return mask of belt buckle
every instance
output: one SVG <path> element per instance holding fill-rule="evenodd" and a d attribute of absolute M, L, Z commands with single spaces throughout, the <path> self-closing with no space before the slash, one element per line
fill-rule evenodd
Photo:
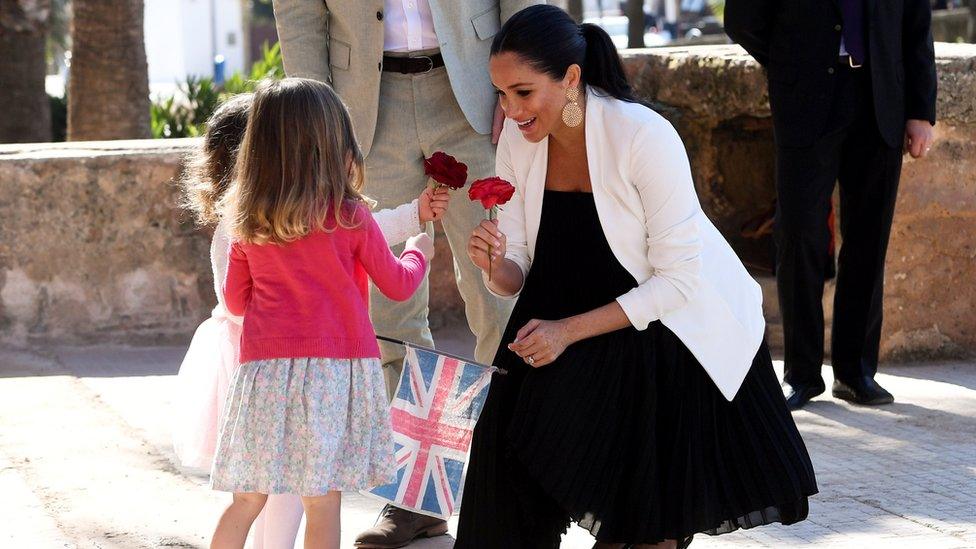
<path fill-rule="evenodd" d="M 418 59 L 418 60 L 422 59 L 427 61 L 427 68 L 418 72 L 425 73 L 430 72 L 434 67 L 434 63 L 433 59 L 429 56 L 417 56 L 410 59 Z"/>
<path fill-rule="evenodd" d="M 853 60 L 853 56 L 849 55 L 848 56 L 848 62 L 850 67 L 853 68 L 861 68 L 863 65 L 863 63 L 859 64 L 855 64 Z"/>

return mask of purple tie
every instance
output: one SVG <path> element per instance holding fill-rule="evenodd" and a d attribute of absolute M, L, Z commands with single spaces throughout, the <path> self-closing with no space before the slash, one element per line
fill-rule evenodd
<path fill-rule="evenodd" d="M 866 59 L 866 47 L 864 35 L 864 14 L 865 8 L 863 0 L 840 0 L 840 4 L 843 24 L 843 35 L 845 48 L 847 52 L 853 59 L 855 63 L 862 64 Z"/>

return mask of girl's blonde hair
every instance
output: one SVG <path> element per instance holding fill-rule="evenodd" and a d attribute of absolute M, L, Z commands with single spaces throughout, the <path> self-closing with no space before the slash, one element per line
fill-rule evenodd
<path fill-rule="evenodd" d="M 300 239 L 315 230 L 333 230 L 338 226 L 351 229 L 363 218 L 357 217 L 358 205 L 372 206 L 362 193 L 364 170 L 363 155 L 357 143 L 348 111 L 336 93 L 326 84 L 309 79 L 287 78 L 282 80 L 262 82 L 255 93 L 237 163 L 237 178 L 222 203 L 232 235 L 241 241 L 258 244 L 272 243 L 281 244 Z"/>
<path fill-rule="evenodd" d="M 187 157 L 184 169 L 180 180 L 181 198 L 180 205 L 193 213 L 197 223 L 203 226 L 216 224 L 219 220 L 218 204 L 232 182 L 238 150 L 245 132 L 248 116 L 253 99 L 253 93 L 242 93 L 229 98 L 218 107 L 207 121 L 202 146 Z"/>

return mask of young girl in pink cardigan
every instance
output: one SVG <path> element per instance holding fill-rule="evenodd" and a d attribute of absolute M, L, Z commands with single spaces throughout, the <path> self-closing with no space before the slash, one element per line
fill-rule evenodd
<path fill-rule="evenodd" d="M 395 467 L 387 399 L 376 340 L 368 315 L 368 279 L 390 299 L 407 300 L 421 283 L 434 245 L 424 232 L 409 239 L 399 259 L 393 256 L 362 195 L 364 163 L 344 105 L 328 85 L 311 80 L 291 78 L 262 84 L 256 91 L 238 161 L 238 174 L 222 203 L 233 241 L 223 293 L 229 313 L 244 316 L 239 366 L 225 406 L 211 478 L 212 488 L 235 493 L 215 530 L 211 547 L 243 547 L 248 529 L 271 493 L 299 493 L 307 517 L 305 547 L 338 548 L 340 491 L 363 489 L 392 481 Z"/>
<path fill-rule="evenodd" d="M 181 417 L 175 433 L 177 453 L 186 466 L 208 466 L 212 459 L 216 436 L 217 414 L 222 406 L 230 378 L 236 371 L 241 318 L 228 312 L 218 290 L 219 302 L 212 317 L 199 328 L 180 372 L 182 406 L 178 407 Z M 223 195 L 231 180 L 237 148 L 241 140 L 252 99 L 249 94 L 231 99 L 219 109 L 209 123 L 202 150 L 197 156 L 184 181 L 187 206 L 191 207 L 203 225 L 218 221 L 216 203 Z M 425 191 L 419 199 L 392 210 L 376 212 L 376 221 L 391 244 L 400 242 L 409 234 L 416 233 L 424 223 L 441 218 L 448 204 L 447 191 Z M 297 495 L 283 493 L 270 496 L 256 524 L 254 544 L 256 548 L 293 545 L 302 511 L 301 501 Z M 226 219 L 217 225 L 211 250 L 216 283 L 222 286 L 227 270 L 229 242 L 229 223 Z"/>

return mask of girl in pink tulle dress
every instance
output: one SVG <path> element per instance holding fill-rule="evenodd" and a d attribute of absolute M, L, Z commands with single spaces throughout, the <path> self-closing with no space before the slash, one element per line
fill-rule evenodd
<path fill-rule="evenodd" d="M 214 458 L 220 420 L 231 380 L 238 366 L 242 318 L 228 313 L 219 285 L 226 277 L 231 242 L 226 223 L 219 218 L 217 205 L 232 181 L 238 148 L 243 137 L 253 94 L 240 94 L 224 102 L 214 113 L 207 124 L 201 149 L 192 154 L 182 180 L 183 206 L 192 211 L 199 225 L 215 227 L 210 252 L 217 303 L 210 316 L 196 330 L 177 377 L 174 435 L 174 448 L 183 466 L 209 470 Z M 433 221 L 441 219 L 449 203 L 449 194 L 446 188 L 437 190 L 427 189 L 417 199 L 396 208 L 374 212 L 374 218 L 390 245 L 401 243 Z M 290 494 L 276 494 L 270 496 L 261 514 L 254 523 L 254 549 L 293 548 L 303 511 L 300 496 Z"/>

